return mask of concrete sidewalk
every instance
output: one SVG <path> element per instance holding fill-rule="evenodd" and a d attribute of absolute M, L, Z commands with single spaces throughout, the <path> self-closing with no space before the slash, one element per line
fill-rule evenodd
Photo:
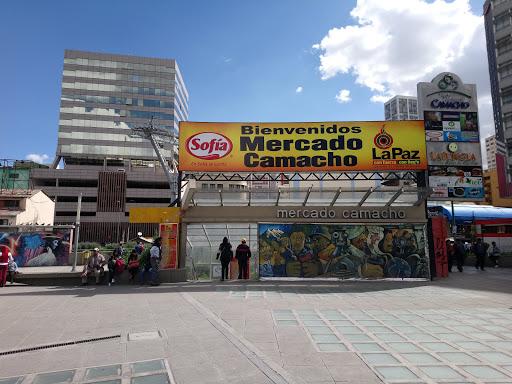
<path fill-rule="evenodd" d="M 158 287 L 135 286 L 49 287 L 9 286 L 0 290 L 0 383 L 96 382 L 111 383 L 385 383 L 512 383 L 512 270 L 496 268 L 482 272 L 465 266 L 464 273 L 455 273 L 448 279 L 431 282 L 342 281 L 338 282 L 248 282 L 164 284 Z M 1 354 L 46 345 L 87 340 L 101 337 L 110 339 L 9 354 Z"/>

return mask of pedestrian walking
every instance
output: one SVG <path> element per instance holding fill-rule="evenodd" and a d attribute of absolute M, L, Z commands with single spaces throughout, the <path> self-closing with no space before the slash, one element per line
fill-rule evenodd
<path fill-rule="evenodd" d="M 465 245 L 462 241 L 460 238 L 456 240 L 456 244 L 453 246 L 454 250 L 454 258 L 457 264 L 457 268 L 459 272 L 463 272 L 463 267 L 465 258 L 467 253 L 466 254 L 466 249 Z"/>
<path fill-rule="evenodd" d="M 244 237 L 241 244 L 237 247 L 235 256 L 238 261 L 239 269 L 239 274 L 238 279 L 247 279 L 248 270 L 247 269 L 248 260 L 251 258 L 251 252 L 250 247 L 246 244 L 246 240 Z"/>
<path fill-rule="evenodd" d="M 221 282 L 229 278 L 228 272 L 229 268 L 229 264 L 233 256 L 232 246 L 229 242 L 227 237 L 224 237 L 222 242 L 219 247 L 217 255 L 217 261 L 220 257 L 222 271 L 221 274 Z"/>
<path fill-rule="evenodd" d="M 120 257 L 122 257 L 124 253 L 124 249 L 122 245 L 122 241 L 121 243 L 120 241 L 118 249 Z"/>
<path fill-rule="evenodd" d="M 476 242 L 477 243 L 474 243 L 472 247 L 472 251 L 475 255 L 476 257 L 476 261 L 475 266 L 477 270 L 480 267 L 483 272 L 485 269 L 485 248 L 483 244 L 482 243 L 482 239 L 478 238 Z"/>
<path fill-rule="evenodd" d="M 162 259 L 162 251 L 161 247 L 162 243 L 162 239 L 163 238 L 159 237 L 155 239 L 154 244 L 150 250 L 150 258 L 152 271 L 151 276 L 151 281 L 150 285 L 155 286 L 161 285 L 159 284 L 158 279 L 159 265 Z"/>
<path fill-rule="evenodd" d="M 492 245 L 489 250 L 489 259 L 494 262 L 494 266 L 496 269 L 499 265 L 499 259 L 501 251 L 499 247 L 495 244 L 497 243 L 493 241 L 491 244 L 493 244 Z"/>
<path fill-rule="evenodd" d="M 7 247 L 3 245 L 2 245 L 0 249 L 0 287 L 4 287 L 6 282 L 7 272 L 8 268 L 9 260 L 12 256 Z"/>

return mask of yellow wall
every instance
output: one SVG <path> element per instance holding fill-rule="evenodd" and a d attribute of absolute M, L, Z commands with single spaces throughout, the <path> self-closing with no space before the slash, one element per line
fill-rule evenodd
<path fill-rule="evenodd" d="M 484 190 L 486 203 L 498 207 L 512 207 L 512 198 L 501 198 L 499 192 L 499 186 L 497 173 L 496 169 L 492 171 L 484 172 Z"/>
<path fill-rule="evenodd" d="M 132 223 L 179 223 L 180 213 L 180 207 L 131 207 L 129 215 L 129 222 Z"/>

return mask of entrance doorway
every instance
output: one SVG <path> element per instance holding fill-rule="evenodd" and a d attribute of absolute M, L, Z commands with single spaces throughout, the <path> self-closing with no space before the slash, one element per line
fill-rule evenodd
<path fill-rule="evenodd" d="M 242 238 L 245 238 L 251 250 L 252 256 L 250 260 L 250 279 L 258 279 L 258 236 L 257 231 L 258 227 L 257 223 L 206 223 L 204 224 L 187 224 L 187 240 L 186 253 L 187 279 L 192 280 L 220 280 L 221 276 L 221 263 L 216 258 L 219 246 L 222 242 L 224 237 L 227 237 L 233 248 L 233 253 L 241 242 Z"/>

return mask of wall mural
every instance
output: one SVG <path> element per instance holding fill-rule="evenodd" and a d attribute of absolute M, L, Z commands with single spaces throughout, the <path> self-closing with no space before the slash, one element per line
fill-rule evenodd
<path fill-rule="evenodd" d="M 260 277 L 304 277 L 308 278 L 321 277 L 354 278 L 429 278 L 429 259 L 425 254 L 424 225 L 363 225 L 273 224 L 259 224 L 259 269 Z"/>
<path fill-rule="evenodd" d="M 0 233 L 0 245 L 4 245 L 8 248 L 19 267 L 27 266 L 40 266 L 63 265 L 68 265 L 70 249 L 70 240 L 71 230 L 53 234 L 13 233 Z"/>

